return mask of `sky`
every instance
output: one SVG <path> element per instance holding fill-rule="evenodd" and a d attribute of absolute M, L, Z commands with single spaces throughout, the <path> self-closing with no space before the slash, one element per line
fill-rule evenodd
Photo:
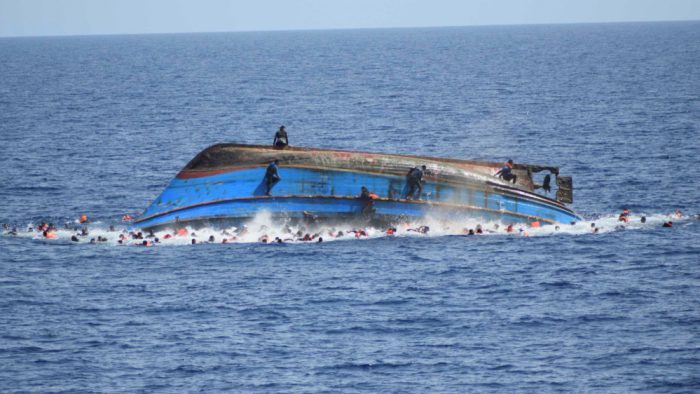
<path fill-rule="evenodd" d="M 0 37 L 27 36 L 162 33 L 333 29 L 397 27 L 419 27 L 530 24 L 648 21 L 700 20 L 700 0 L 0 0 Z"/>

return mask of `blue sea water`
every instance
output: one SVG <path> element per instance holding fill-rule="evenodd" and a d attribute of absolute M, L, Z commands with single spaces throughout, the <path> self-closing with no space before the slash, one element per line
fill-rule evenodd
<path fill-rule="evenodd" d="M 488 391 L 695 392 L 700 390 L 700 226 L 700 174 L 697 170 L 700 112 L 700 22 L 286 32 L 22 38 L 0 38 L 0 221 L 20 228 L 20 236 L 0 235 L 0 392 L 249 392 L 477 392 Z M 532 237 L 496 234 L 468 238 L 448 235 L 383 237 L 312 244 L 263 245 L 258 243 L 167 245 L 145 248 L 41 240 L 23 229 L 44 220 L 59 224 L 87 213 L 96 232 L 144 209 L 185 163 L 204 147 L 219 142 L 270 143 L 278 125 L 286 125 L 293 145 L 558 165 L 574 179 L 575 210 L 587 220 L 574 228 L 533 230 Z M 634 223 L 622 231 L 615 218 L 624 206 L 632 210 Z M 591 222 L 603 230 L 596 235 L 588 231 Z M 679 219 L 668 216 L 678 208 L 685 214 Z M 665 220 L 674 220 L 674 228 L 661 228 Z"/>

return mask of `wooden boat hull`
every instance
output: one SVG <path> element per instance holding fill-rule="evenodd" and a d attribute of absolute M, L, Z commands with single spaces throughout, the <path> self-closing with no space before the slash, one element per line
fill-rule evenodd
<path fill-rule="evenodd" d="M 198 223 L 244 220 L 264 211 L 276 218 L 291 219 L 311 216 L 322 219 L 349 220 L 366 217 L 370 210 L 372 218 L 387 221 L 425 217 L 458 220 L 475 218 L 507 223 L 540 221 L 546 223 L 566 223 L 579 220 L 578 215 L 561 203 L 530 191 L 534 186 L 530 172 L 534 167 L 558 172 L 557 167 L 518 166 L 513 170 L 519 177 L 518 185 L 507 183 L 493 176 L 501 165 L 492 163 L 400 155 L 302 148 L 290 148 L 279 150 L 264 146 L 221 144 L 208 148 L 195 157 L 176 177 L 135 222 L 140 228 L 146 228 Z M 406 174 L 411 167 L 426 165 L 427 169 L 420 201 L 406 198 L 407 187 Z M 267 165 L 274 159 L 278 159 L 280 180 L 267 197 L 264 178 Z M 378 196 L 367 210 L 368 202 L 358 199 L 362 185 Z"/>

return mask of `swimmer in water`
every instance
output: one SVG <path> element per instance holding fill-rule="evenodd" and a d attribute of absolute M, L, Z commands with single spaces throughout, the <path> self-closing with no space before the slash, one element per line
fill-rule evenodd
<path fill-rule="evenodd" d="M 618 221 L 627 222 L 630 220 L 630 210 L 625 208 L 621 214 L 619 216 Z"/>
<path fill-rule="evenodd" d="M 408 231 L 417 232 L 422 234 L 426 234 L 430 231 L 430 227 L 428 226 L 418 226 L 420 227 L 414 229 L 410 228 L 406 230 Z"/>

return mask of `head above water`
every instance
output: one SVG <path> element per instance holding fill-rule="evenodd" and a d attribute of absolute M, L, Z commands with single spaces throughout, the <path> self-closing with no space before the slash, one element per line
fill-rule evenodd
<path fill-rule="evenodd" d="M 420 167 L 424 170 L 426 170 L 426 166 L 424 165 L 423 165 Z"/>
<path fill-rule="evenodd" d="M 285 131 L 285 126 L 283 125 L 282 124 L 279 128 L 280 131 Z"/>

